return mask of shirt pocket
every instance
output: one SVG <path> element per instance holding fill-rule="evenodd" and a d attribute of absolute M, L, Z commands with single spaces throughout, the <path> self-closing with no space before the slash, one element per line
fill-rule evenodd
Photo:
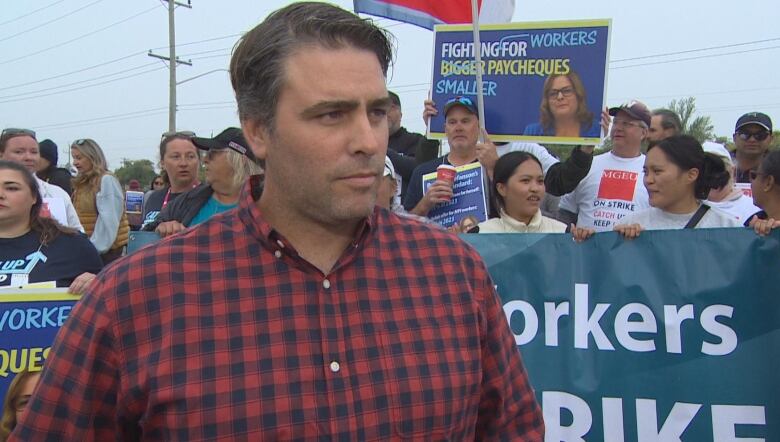
<path fill-rule="evenodd" d="M 383 357 L 388 380 L 389 400 L 394 431 L 397 437 L 419 440 L 460 440 L 467 436 L 472 438 L 478 410 L 481 381 L 481 358 L 479 330 L 476 315 L 454 316 L 450 310 L 437 313 L 432 311 L 424 317 L 414 317 L 387 323 L 382 335 Z"/>

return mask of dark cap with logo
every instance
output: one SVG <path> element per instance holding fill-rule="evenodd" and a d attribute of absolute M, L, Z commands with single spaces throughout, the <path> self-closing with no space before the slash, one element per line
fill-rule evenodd
<path fill-rule="evenodd" d="M 471 114 L 478 115 L 477 107 L 475 101 L 468 97 L 460 96 L 456 96 L 447 101 L 444 107 L 444 116 L 446 116 L 451 109 L 457 106 L 461 106 L 467 109 Z"/>
<path fill-rule="evenodd" d="M 769 116 L 763 113 L 759 112 L 751 112 L 743 115 L 738 119 L 735 127 L 735 131 L 737 131 L 742 127 L 749 124 L 755 124 L 760 126 L 767 130 L 767 131 L 772 132 L 772 122 Z"/>
<path fill-rule="evenodd" d="M 255 162 L 257 161 L 251 149 L 246 141 L 240 128 L 231 127 L 226 129 L 213 138 L 192 137 L 191 140 L 196 147 L 203 150 L 218 150 L 231 149 L 245 156 Z"/>
<path fill-rule="evenodd" d="M 608 110 L 609 115 L 615 117 L 618 112 L 622 111 L 628 114 L 632 119 L 643 121 L 649 129 L 651 122 L 651 112 L 645 104 L 637 100 L 633 100 L 617 107 L 613 107 Z"/>

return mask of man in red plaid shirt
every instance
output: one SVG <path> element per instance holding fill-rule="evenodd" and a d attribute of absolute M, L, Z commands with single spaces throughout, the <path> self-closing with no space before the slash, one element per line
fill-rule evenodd
<path fill-rule="evenodd" d="M 257 157 L 265 160 L 265 182 L 253 176 L 238 207 L 109 266 L 78 303 L 55 341 L 38 387 L 11 439 L 24 441 L 157 440 L 461 440 L 543 440 L 542 417 L 490 277 L 476 252 L 453 235 L 398 216 L 374 206 L 388 139 L 386 75 L 392 48 L 384 31 L 346 11 L 325 3 L 298 3 L 275 12 L 240 40 L 230 64 L 244 134 Z"/>

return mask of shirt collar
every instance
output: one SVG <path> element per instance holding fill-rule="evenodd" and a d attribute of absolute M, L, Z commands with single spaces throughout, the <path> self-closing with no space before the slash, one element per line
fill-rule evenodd
<path fill-rule="evenodd" d="M 500 217 L 504 223 L 505 223 L 515 230 L 519 230 L 523 231 L 529 229 L 538 229 L 541 225 L 542 216 L 540 210 L 537 211 L 531 219 L 529 224 L 519 221 L 513 218 L 506 213 L 503 208 L 500 211 Z"/>
<path fill-rule="evenodd" d="M 271 226 L 264 218 L 263 214 L 257 204 L 263 190 L 263 175 L 253 175 L 248 180 L 241 193 L 238 206 L 238 216 L 247 229 L 247 231 L 267 248 L 276 249 L 280 240 L 287 247 L 292 247 L 275 228 Z M 352 243 L 352 248 L 355 249 L 366 242 L 377 223 L 378 207 L 374 207 L 373 212 L 360 223 Z"/>

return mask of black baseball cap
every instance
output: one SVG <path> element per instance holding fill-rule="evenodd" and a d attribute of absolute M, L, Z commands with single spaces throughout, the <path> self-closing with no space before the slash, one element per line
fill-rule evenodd
<path fill-rule="evenodd" d="M 767 130 L 767 131 L 772 132 L 772 122 L 769 116 L 763 113 L 759 112 L 751 112 L 743 115 L 738 119 L 735 128 L 735 132 L 739 130 L 742 127 L 749 124 L 755 124 L 760 126 Z"/>
<path fill-rule="evenodd" d="M 255 163 L 257 161 L 255 156 L 245 139 L 240 128 L 231 127 L 224 130 L 213 138 L 192 137 L 191 140 L 196 147 L 203 150 L 216 150 L 231 149 L 245 156 Z"/>

